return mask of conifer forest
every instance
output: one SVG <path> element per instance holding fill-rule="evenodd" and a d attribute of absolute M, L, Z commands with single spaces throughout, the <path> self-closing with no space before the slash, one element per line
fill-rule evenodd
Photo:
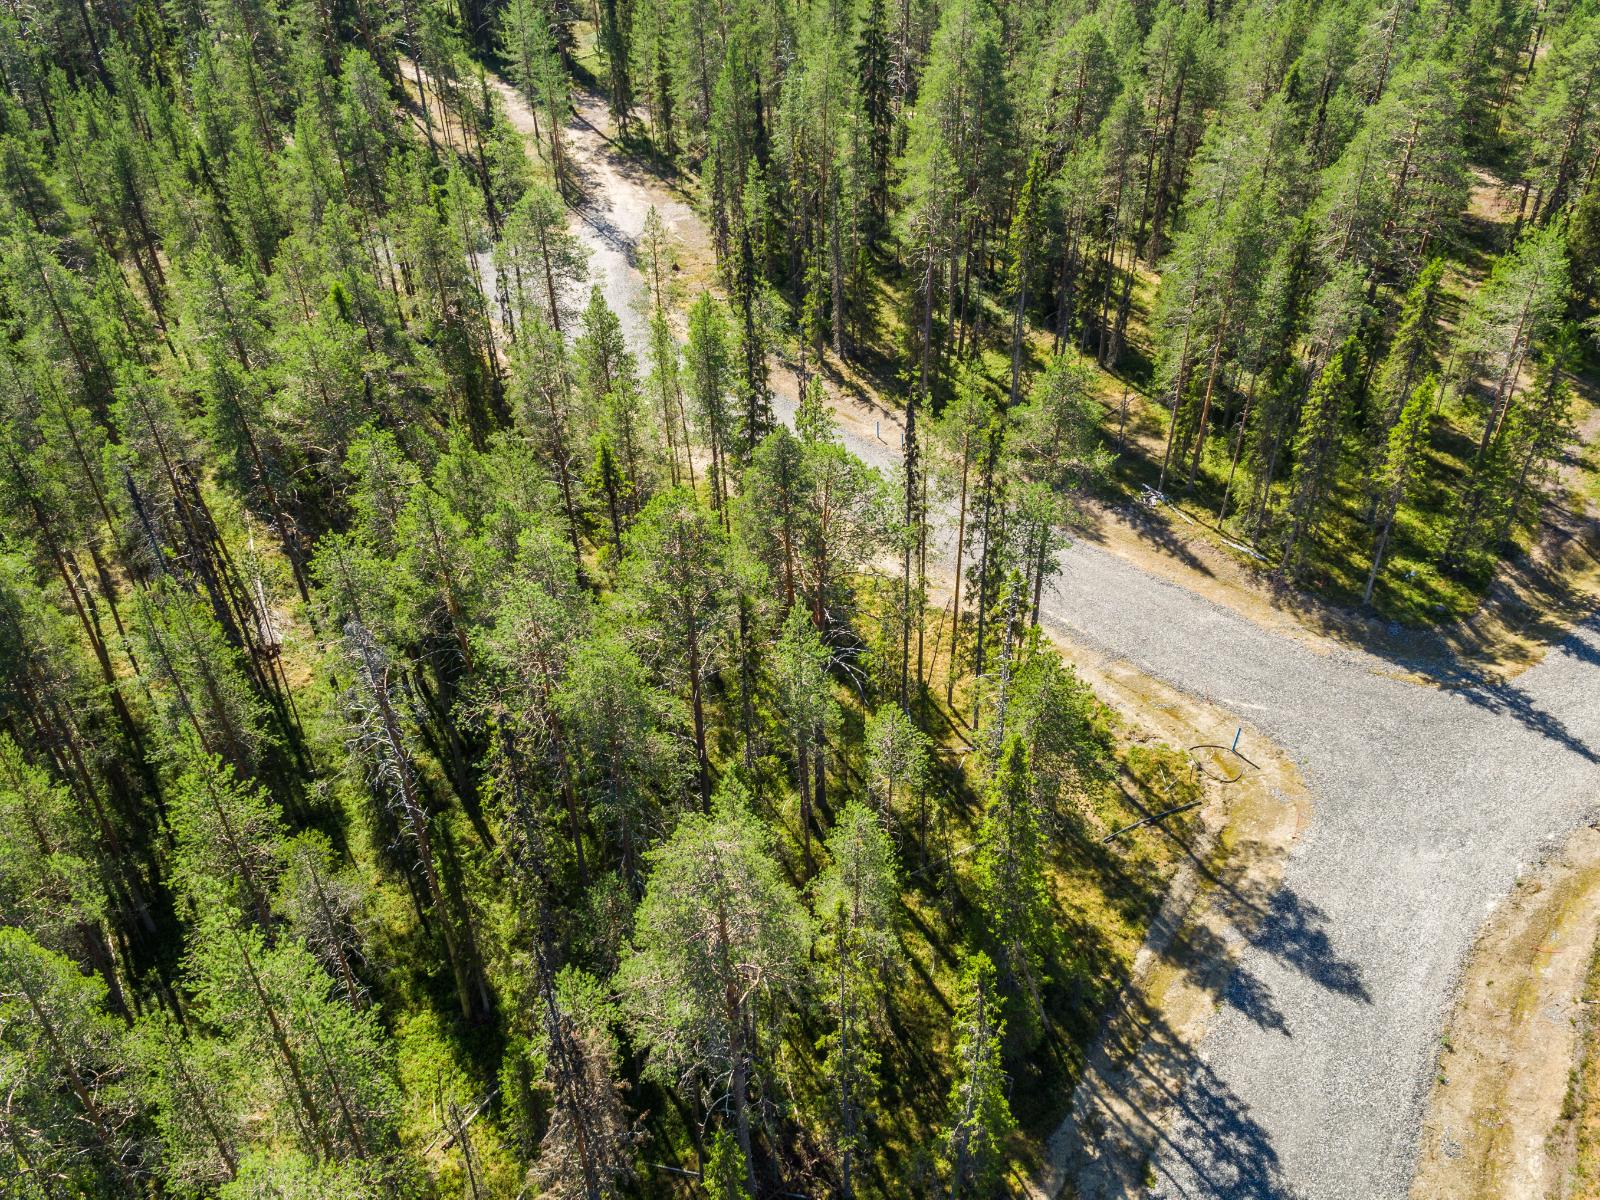
<path fill-rule="evenodd" d="M 1236 734 L 1186 735 L 1154 691 L 1133 702 L 1056 622 L 1063 557 L 1087 542 L 1193 537 L 1231 564 L 1232 586 L 1400 637 L 1445 637 L 1537 572 L 1584 570 L 1550 549 L 1600 494 L 1592 431 L 1600 348 L 1600 4 L 1593 0 L 2 0 L 0 50 L 0 1197 L 230 1200 L 1047 1197 L 1057 1132 L 1089 1067 L 1113 1042 L 1140 954 L 1182 878 L 1216 879 L 1240 840 L 1207 822 L 1239 765 Z"/>

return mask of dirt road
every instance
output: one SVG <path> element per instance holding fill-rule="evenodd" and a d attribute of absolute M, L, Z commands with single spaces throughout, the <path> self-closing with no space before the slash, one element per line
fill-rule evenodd
<path fill-rule="evenodd" d="M 1046 597 L 1045 618 L 1056 631 L 1249 720 L 1291 755 L 1314 795 L 1313 813 L 1280 885 L 1268 895 L 1237 894 L 1230 902 L 1253 909 L 1219 1013 L 1169 1110 L 1143 1114 L 1161 1133 L 1152 1171 L 1155 1196 L 1396 1200 L 1405 1195 L 1417 1156 L 1421 1114 L 1458 973 L 1478 929 L 1527 868 L 1594 812 L 1600 786 L 1600 626 L 1583 624 L 1513 683 L 1495 683 L 1440 660 L 1412 663 L 1321 645 L 1263 624 L 1085 541 L 1067 550 Z M 586 194 L 573 222 L 592 250 L 591 271 L 641 350 L 640 282 L 630 265 L 633 244 L 653 203 L 690 256 L 707 254 L 705 228 L 685 200 L 616 151 L 601 134 L 603 107 L 586 97 L 566 133 Z M 890 415 L 839 402 L 847 444 L 869 462 L 888 467 L 898 458 L 899 427 Z M 777 409 L 792 414 L 792 378 L 779 374 Z"/>

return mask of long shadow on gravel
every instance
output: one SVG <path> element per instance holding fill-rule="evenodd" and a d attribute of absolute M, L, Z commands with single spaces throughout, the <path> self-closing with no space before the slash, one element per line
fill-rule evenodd
<path fill-rule="evenodd" d="M 1600 763 L 1600 753 L 1579 738 L 1556 716 L 1538 707 L 1526 690 L 1511 681 L 1480 678 L 1470 681 L 1467 685 L 1453 689 L 1468 702 L 1493 714 L 1507 716 L 1592 763 Z"/>
<path fill-rule="evenodd" d="M 1328 935 L 1326 915 L 1321 909 L 1287 886 L 1280 886 L 1272 895 L 1260 920 L 1241 923 L 1241 929 L 1251 944 L 1289 965 L 1328 990 L 1370 1004 L 1372 999 L 1356 963 L 1338 956 Z"/>
<path fill-rule="evenodd" d="M 1219 890 L 1218 908 L 1247 942 L 1283 961 L 1327 989 L 1367 1004 L 1373 1002 L 1357 964 L 1339 956 L 1332 946 L 1325 911 L 1282 883 L 1270 891 L 1242 886 L 1235 870 L 1224 867 L 1219 872 L 1207 858 L 1196 853 L 1189 840 L 1163 827 L 1163 832 L 1188 858 L 1195 869 Z M 1240 1009 L 1260 1026 L 1285 1032 L 1282 1019 L 1262 985 L 1251 979 L 1227 985 L 1236 992 L 1218 997 Z M 1189 961 L 1213 962 L 1227 956 L 1220 944 L 1187 947 Z M 1190 926 L 1179 940 L 1205 937 L 1216 943 L 1215 937 Z"/>
<path fill-rule="evenodd" d="M 1283 1175 L 1280 1158 L 1265 1127 L 1255 1119 L 1246 1103 L 1132 991 L 1123 993 L 1114 1020 L 1119 1036 L 1112 1052 L 1121 1065 L 1105 1072 L 1096 1072 L 1091 1084 L 1104 1100 L 1093 1104 L 1085 1130 L 1091 1137 L 1110 1135 L 1125 1145 L 1138 1148 L 1144 1161 L 1181 1161 L 1206 1195 L 1227 1197 L 1231 1200 L 1299 1200 Z M 1120 1194 L 1168 1196 L 1159 1179 L 1153 1192 L 1146 1193 L 1147 1180 L 1124 1179 Z M 1172 1129 L 1182 1129 L 1182 1138 L 1174 1139 Z"/>
<path fill-rule="evenodd" d="M 1109 1005 L 1105 1042 L 1088 1064 L 1082 1086 L 1088 1090 L 1080 1129 L 1093 1145 L 1104 1137 L 1132 1152 L 1112 1155 L 1085 1194 L 1100 1197 L 1146 1195 L 1175 1198 L 1195 1194 L 1238 1200 L 1301 1200 L 1286 1178 L 1273 1138 L 1246 1103 L 1134 988 L 1125 987 Z M 1330 990 L 1369 1003 L 1371 998 L 1356 966 L 1333 951 L 1324 913 L 1290 889 L 1250 889 L 1225 871 L 1220 878 L 1207 872 L 1225 898 L 1221 909 L 1232 928 L 1227 934 L 1200 923 L 1185 923 L 1162 953 L 1166 964 L 1264 1030 L 1292 1039 L 1289 1021 L 1266 982 L 1246 967 L 1235 953 L 1240 943 L 1258 946 Z M 1159 1178 L 1168 1169 L 1177 1171 L 1185 1182 Z M 1144 1178 L 1131 1173 L 1146 1163 Z"/>
<path fill-rule="evenodd" d="M 1190 982 L 1210 993 L 1218 1003 L 1234 1009 L 1264 1030 L 1292 1038 L 1286 1015 L 1279 1006 L 1269 986 L 1240 962 L 1234 960 L 1227 944 L 1213 932 L 1201 925 L 1190 925 L 1176 938 L 1167 956 L 1173 966 L 1184 971 Z"/>
<path fill-rule="evenodd" d="M 1242 966 L 1237 966 L 1230 975 L 1222 995 L 1223 1003 L 1241 1012 L 1248 1019 L 1265 1030 L 1279 1033 L 1286 1037 L 1292 1037 L 1286 1018 L 1266 984 Z"/>
<path fill-rule="evenodd" d="M 1233 1008 L 1262 1029 L 1292 1038 L 1286 1015 L 1280 1007 L 1267 984 L 1235 959 L 1228 944 L 1212 930 L 1198 923 L 1187 925 L 1177 933 L 1164 956 L 1173 968 L 1182 971 L 1191 984 L 1211 994 L 1217 1003 Z"/>
<path fill-rule="evenodd" d="M 1600 752 L 1575 735 L 1560 718 L 1538 706 L 1530 692 L 1512 680 L 1499 678 L 1451 655 L 1391 653 L 1375 646 L 1367 646 L 1369 652 L 1432 680 L 1437 686 L 1494 715 L 1507 717 L 1592 763 L 1600 763 Z M 1579 622 L 1551 648 L 1558 654 L 1591 664 L 1600 663 L 1600 613 Z"/>
<path fill-rule="evenodd" d="M 1283 883 L 1265 895 L 1258 889 L 1243 889 L 1227 871 L 1219 875 L 1196 859 L 1204 875 L 1219 887 L 1218 907 L 1245 941 L 1296 970 L 1326 989 L 1369 1005 L 1373 1000 L 1357 963 L 1338 955 L 1330 937 L 1326 912 Z M 1239 1008 L 1267 1029 L 1277 1024 L 1262 1006 L 1260 988 L 1241 984 Z M 1192 929 L 1183 936 L 1191 938 L 1198 935 Z M 1252 1015 L 1251 1001 L 1260 1017 Z"/>
<path fill-rule="evenodd" d="M 1560 654 L 1590 665 L 1600 665 L 1600 643 L 1592 637 L 1574 636 L 1566 637 L 1556 644 L 1556 649 Z M 1600 628 L 1600 617 L 1591 617 L 1580 624 L 1577 630 L 1586 631 L 1592 635 Z"/>

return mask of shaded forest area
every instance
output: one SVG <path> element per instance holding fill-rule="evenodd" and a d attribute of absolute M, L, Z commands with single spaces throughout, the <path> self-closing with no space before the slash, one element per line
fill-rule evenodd
<path fill-rule="evenodd" d="M 594 5 L 230 0 L 76 3 L 0 13 L 4 455 L 0 470 L 0 1188 L 13 1197 L 1007 1194 L 1031 1165 L 1180 858 L 1189 818 L 1103 844 L 1105 833 L 1201 796 L 1185 756 L 1133 741 L 1038 633 L 1040 596 L 1073 521 L 1135 454 L 1105 412 L 1127 380 L 1167 417 L 1143 454 L 1158 487 L 1193 488 L 1290 577 L 1331 572 L 1392 601 L 1407 578 L 1473 590 L 1528 538 L 1574 440 L 1574 378 L 1587 358 L 1600 252 L 1600 21 L 1592 4 L 1046 4 L 598 0 Z M 588 273 L 568 209 L 580 184 L 564 145 L 575 85 L 604 92 L 620 139 L 697 189 L 717 256 L 716 279 L 686 288 L 659 219 L 631 250 L 646 287 L 642 359 Z M 905 412 L 905 462 L 886 477 L 843 447 L 823 379 L 859 370 Z M 1486 233 L 1472 225 L 1472 179 L 1496 171 L 1519 207 Z M 535 115 L 531 139 L 510 126 L 490 74 L 503 73 Z M 793 367 L 801 395 L 792 426 L 774 419 L 774 376 Z"/>

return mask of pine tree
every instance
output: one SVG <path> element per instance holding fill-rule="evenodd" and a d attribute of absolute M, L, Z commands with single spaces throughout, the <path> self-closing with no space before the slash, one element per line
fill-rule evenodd
<path fill-rule="evenodd" d="M 1272 257 L 1253 316 L 1259 331 L 1247 354 L 1254 378 L 1236 439 L 1229 479 L 1218 518 L 1226 517 L 1228 498 L 1235 492 L 1233 474 L 1243 460 L 1252 483 L 1248 504 L 1238 506 L 1250 522 L 1251 537 L 1259 537 L 1270 512 L 1274 484 L 1278 478 L 1303 393 L 1302 366 L 1294 349 L 1306 323 L 1310 281 L 1314 267 L 1311 243 L 1313 223 L 1306 219 L 1298 221 Z"/>
<path fill-rule="evenodd" d="M 1033 578 L 1033 621 L 1038 622 L 1048 555 L 1057 538 L 1054 525 L 1078 523 L 1081 504 L 1106 478 L 1111 459 L 1100 446 L 1098 405 L 1092 393 L 1092 376 L 1085 366 L 1060 355 L 1031 388 L 1027 402 L 1017 414 L 1013 443 L 1019 462 L 1059 503 L 1044 506 L 1037 551 L 1028 558 L 1025 571 Z"/>
<path fill-rule="evenodd" d="M 341 986 L 346 1000 L 352 1007 L 361 1008 L 369 1002 L 369 989 L 357 968 L 368 966 L 365 908 L 365 891 L 353 872 L 338 867 L 332 845 L 317 831 L 307 831 L 291 839 L 283 850 L 284 867 L 274 907 L 283 914 L 291 930 Z"/>
<path fill-rule="evenodd" d="M 621 1098 L 622 1087 L 616 1077 L 620 1056 L 612 1025 L 615 1018 L 610 1001 L 598 981 L 569 967 L 560 972 L 544 1002 L 542 1050 L 547 1084 L 553 1096 L 553 1111 L 529 1177 L 538 1194 L 566 1200 L 611 1200 L 633 1176 L 632 1147 L 637 1138 Z"/>
<path fill-rule="evenodd" d="M 469 636 L 483 592 L 483 553 L 445 480 L 438 478 L 410 486 L 394 519 L 394 537 L 397 548 L 392 579 L 393 612 L 396 631 L 402 640 L 422 644 L 441 629 L 449 635 L 459 669 L 470 675 L 476 666 Z M 458 441 L 453 449 L 460 454 L 465 447 Z"/>
<path fill-rule="evenodd" d="M 607 71 L 608 97 L 611 114 L 620 135 L 626 140 L 634 97 L 630 65 L 632 6 L 624 0 L 600 0 L 597 44 Z"/>
<path fill-rule="evenodd" d="M 801 986 L 810 931 L 805 911 L 770 855 L 766 833 L 737 794 L 725 789 L 709 815 L 685 815 L 666 845 L 648 855 L 652 871 L 638 912 L 632 948 L 621 969 L 622 1000 L 636 1041 L 652 1052 L 651 1071 L 687 1083 L 696 1078 L 728 1091 L 734 1128 L 745 1165 L 745 1184 L 756 1194 L 749 1094 L 751 1075 L 759 1070 L 756 1036 L 771 1044 L 785 1008 Z"/>
<path fill-rule="evenodd" d="M 712 1134 L 708 1151 L 705 1155 L 701 1175 L 707 1194 L 714 1200 L 748 1200 L 751 1194 L 746 1181 L 751 1175 L 751 1168 L 735 1136 L 724 1129 L 718 1129 Z"/>
<path fill-rule="evenodd" d="M 541 318 L 523 322 L 520 343 L 514 356 L 510 394 L 518 433 L 536 448 L 547 473 L 559 489 L 574 565 L 582 564 L 582 512 L 577 466 L 581 443 L 578 402 L 565 347 L 560 333 Z"/>
<path fill-rule="evenodd" d="M 1035 248 L 1041 234 L 1040 210 L 1042 202 L 1044 155 L 1036 149 L 1030 157 L 1007 237 L 1008 289 L 1011 295 L 1011 373 L 1010 402 L 1014 406 L 1020 403 L 1022 388 L 1022 367 L 1024 326 L 1028 313 L 1032 278 L 1036 271 Z"/>
<path fill-rule="evenodd" d="M 528 108 L 535 114 L 535 134 L 539 134 L 538 122 L 542 119 L 544 140 L 548 146 L 551 169 L 558 189 L 565 186 L 567 175 L 561 132 L 570 106 L 569 85 L 549 19 L 539 0 L 510 0 L 500 12 L 497 36 L 510 75 Z"/>
<path fill-rule="evenodd" d="M 935 452 L 931 464 L 948 492 L 954 492 L 957 500 L 956 538 L 952 577 L 950 660 L 947 670 L 946 704 L 952 704 L 956 676 L 955 661 L 963 618 L 961 600 L 964 561 L 967 550 L 970 504 L 974 472 L 988 443 L 988 429 L 994 419 L 993 406 L 979 379 L 970 371 L 964 371 L 958 378 L 954 395 L 946 404 L 934 428 L 931 446 Z"/>
<path fill-rule="evenodd" d="M 19 1170 L 40 1179 L 57 1180 L 77 1194 L 137 1197 L 146 1166 L 139 1132 L 140 1102 L 127 1085 L 129 1064 L 121 1024 L 103 1010 L 104 988 L 97 980 L 83 977 L 70 961 L 45 949 L 20 929 L 0 927 L 0 1044 L 10 1065 L 6 1127 Z"/>
<path fill-rule="evenodd" d="M 1576 203 L 1567 230 L 1567 245 L 1575 291 L 1586 306 L 1592 309 L 1600 295 L 1600 178 L 1596 178 Z"/>
<path fill-rule="evenodd" d="M 1441 63 L 1429 59 L 1398 72 L 1382 98 L 1366 110 L 1359 130 L 1326 176 L 1318 209 L 1322 251 L 1334 267 L 1353 261 L 1404 286 L 1412 281 L 1440 242 L 1448 242 L 1465 206 L 1468 185 L 1460 90 Z"/>
<path fill-rule="evenodd" d="M 112 939 L 122 924 L 131 924 L 131 898 L 120 876 L 132 866 L 113 857 L 99 841 L 90 815 L 82 810 L 67 787 L 52 780 L 45 770 L 27 761 L 22 749 L 8 736 L 0 735 L 0 922 L 24 930 L 42 946 L 100 974 L 114 1009 L 126 1012 L 128 1002 Z"/>
<path fill-rule="evenodd" d="M 1031 1044 L 1044 1029 L 1043 991 L 1051 949 L 1052 916 L 1045 874 L 1045 846 L 1029 783 L 1031 772 L 1027 747 L 1016 733 L 1007 735 L 989 785 L 974 872 L 980 909 L 984 913 L 1001 978 L 1014 1002 L 1013 1035 Z"/>
<path fill-rule="evenodd" d="M 808 488 L 801 498 L 799 551 L 797 571 L 800 593 L 806 598 L 814 626 L 826 639 L 840 619 L 839 609 L 849 607 L 845 583 L 888 540 L 884 531 L 895 529 L 890 488 L 880 476 L 836 441 L 817 442 L 805 450 L 806 470 L 802 477 Z"/>
<path fill-rule="evenodd" d="M 576 373 L 581 392 L 592 411 L 597 411 L 608 395 L 631 386 L 635 371 L 635 365 L 624 338 L 620 320 L 608 304 L 600 287 L 591 287 L 589 300 L 580 317 L 580 331 L 574 343 Z"/>
<path fill-rule="evenodd" d="M 1565 252 L 1560 233 L 1553 229 L 1528 231 L 1496 264 L 1489 280 L 1475 293 L 1461 322 L 1452 356 L 1453 382 L 1481 377 L 1489 387 L 1490 399 L 1477 449 L 1480 457 L 1489 449 L 1499 432 L 1529 362 L 1562 313 L 1569 282 Z"/>
<path fill-rule="evenodd" d="M 864 738 L 867 755 L 868 796 L 887 826 L 893 829 L 903 818 L 900 811 L 904 803 L 915 797 L 917 804 L 918 846 L 925 861 L 927 842 L 927 792 L 931 762 L 932 740 L 918 728 L 899 705 L 885 704 L 868 717 Z"/>
<path fill-rule="evenodd" d="M 566 812 L 568 838 L 580 878 L 588 876 L 578 792 L 580 763 L 557 699 L 573 655 L 580 647 L 592 619 L 590 599 L 580 584 L 570 557 L 558 553 L 549 532 L 542 537 L 528 536 L 520 549 L 517 577 L 499 599 L 493 631 L 482 638 L 490 669 L 486 706 L 497 744 L 498 787 L 508 789 L 520 813 L 527 804 L 525 789 L 535 786 L 528 777 L 537 766 L 551 772 Z"/>
<path fill-rule="evenodd" d="M 1571 393 L 1568 376 L 1577 360 L 1576 337 L 1570 327 L 1557 329 L 1538 353 L 1530 387 L 1509 402 L 1496 435 L 1476 463 L 1446 542 L 1446 560 L 1456 565 L 1482 567 L 1484 553 L 1495 554 L 1525 517 L 1525 503 L 1546 485 L 1553 465 L 1573 438 L 1570 408 Z"/>
<path fill-rule="evenodd" d="M 1335 484 L 1360 354 L 1359 344 L 1351 335 L 1329 361 L 1313 384 L 1304 406 L 1294 446 L 1294 466 L 1289 479 L 1289 507 L 1292 523 L 1283 553 L 1281 568 L 1292 573 L 1297 570 L 1304 556 L 1304 541 L 1314 535 Z"/>
<path fill-rule="evenodd" d="M 688 316 L 688 333 L 684 353 L 691 403 L 698 435 L 710 454 L 709 483 L 711 502 L 718 513 L 726 513 L 732 489 L 733 469 L 728 461 L 735 448 L 735 430 L 731 404 L 734 380 L 728 323 L 723 307 L 708 293 L 702 293 L 691 306 Z"/>
<path fill-rule="evenodd" d="M 833 656 L 817 633 L 804 609 L 795 605 L 789 611 L 771 655 L 771 669 L 779 712 L 783 715 L 793 753 L 800 794 L 800 819 L 802 850 L 808 864 L 811 858 L 811 841 L 818 811 L 826 806 L 826 769 L 830 730 L 837 726 L 839 714 L 828 672 Z"/>
<path fill-rule="evenodd" d="M 626 552 L 619 575 L 622 609 L 630 618 L 629 629 L 648 665 L 687 690 L 692 715 L 698 789 L 704 806 L 710 806 L 711 775 L 706 712 L 706 685 L 728 649 L 733 603 L 727 568 L 727 541 L 715 518 L 685 489 L 663 491 L 646 507 L 624 541 Z"/>
<path fill-rule="evenodd" d="M 633 55 L 632 74 L 638 82 L 638 91 L 649 116 L 651 137 L 656 151 L 671 160 L 679 150 L 680 117 L 673 65 L 677 21 L 668 5 L 647 1 L 636 5 L 630 49 Z"/>
<path fill-rule="evenodd" d="M 1371 391 L 1367 424 L 1376 464 L 1386 457 L 1389 435 L 1405 405 L 1411 400 L 1416 384 L 1434 369 L 1441 338 L 1437 319 L 1444 262 L 1436 258 L 1425 267 L 1405 295 L 1389 348 L 1375 372 Z"/>
<path fill-rule="evenodd" d="M 567 229 L 565 210 L 558 195 L 545 186 L 533 184 L 510 213 L 495 252 L 496 269 L 508 276 L 514 316 L 513 333 L 524 341 L 531 337 L 527 326 L 536 313 L 558 332 L 572 324 L 574 292 L 586 276 L 586 251 L 581 241 Z M 534 0 L 517 0 L 530 5 Z"/>
<path fill-rule="evenodd" d="M 169 818 L 176 841 L 173 876 L 195 913 L 223 911 L 236 914 L 270 936 L 274 924 L 271 899 L 287 835 L 279 808 L 256 786 L 238 781 L 232 768 L 217 757 L 204 755 L 191 758 L 167 796 Z"/>
<path fill-rule="evenodd" d="M 943 8 L 908 127 L 905 156 L 900 166 L 902 239 L 916 251 L 918 394 L 927 400 L 935 371 L 935 307 L 942 288 L 949 304 L 946 338 L 954 331 L 958 356 L 971 319 L 968 310 L 973 280 L 973 251 L 981 236 L 999 232 L 986 228 L 999 208 L 995 193 L 1007 185 L 1010 174 L 1001 155 L 1010 116 L 997 22 L 985 5 L 964 1 Z"/>
<path fill-rule="evenodd" d="M 895 931 L 900 904 L 896 857 L 891 841 L 872 810 L 854 800 L 843 809 L 828 839 L 829 864 L 813 884 L 813 904 L 832 961 L 817 964 L 817 988 L 826 995 L 835 1025 L 821 1043 L 833 1098 L 832 1129 L 843 1198 L 854 1196 L 853 1163 L 867 1146 L 867 1125 L 877 1089 L 882 1023 L 875 1017 L 881 1010 L 886 969 L 898 964 L 902 952 Z"/>
<path fill-rule="evenodd" d="M 777 586 L 783 607 L 792 609 L 800 596 L 802 539 L 808 516 L 807 498 L 811 495 L 810 460 L 804 440 L 782 425 L 766 437 L 754 452 L 738 497 L 736 532 L 745 549 L 764 565 Z"/>
<path fill-rule="evenodd" d="M 176 758 L 192 750 L 220 757 L 242 776 L 254 776 L 262 766 L 272 741 L 262 725 L 264 707 L 245 675 L 241 656 L 200 600 L 184 593 L 170 576 L 137 593 L 132 628 L 146 682 L 155 697 L 167 752 Z"/>
<path fill-rule="evenodd" d="M 1014 689 L 1006 722 L 1028 751 L 1030 797 L 1043 832 L 1054 840 L 1061 828 L 1083 818 L 1073 811 L 1093 802 L 1093 794 L 1114 776 L 1116 770 L 1106 713 L 1092 690 L 1053 647 L 1034 633 L 1027 642 L 1014 676 Z"/>
<path fill-rule="evenodd" d="M 288 939 L 269 946 L 259 932 L 209 918 L 203 920 L 191 961 L 199 1015 L 208 1026 L 226 1032 L 236 1054 L 260 1066 L 246 1079 L 258 1102 L 267 1102 L 287 1134 L 299 1140 L 304 1150 L 324 1161 L 364 1160 L 378 1167 L 392 1154 L 397 1096 L 390 1057 L 374 1010 L 357 1011 L 331 995 L 335 985 L 306 948 Z"/>
<path fill-rule="evenodd" d="M 964 1196 L 989 1196 L 997 1185 L 1005 1164 L 1004 1143 L 1016 1126 L 1006 1094 L 1006 1079 L 1000 1058 L 1005 1026 L 995 992 L 994 967 L 982 953 L 975 953 L 966 960 L 954 1030 L 955 1077 L 950 1094 L 948 1123 L 941 1137 L 939 1159 L 951 1200 Z"/>
<path fill-rule="evenodd" d="M 601 825 L 616 848 L 621 875 L 636 891 L 641 883 L 641 856 L 654 842 L 689 778 L 688 763 L 670 729 L 676 715 L 669 697 L 650 686 L 644 667 L 628 643 L 614 632 L 601 631 L 574 649 L 553 700 L 555 711 L 587 761 L 587 792 Z"/>
<path fill-rule="evenodd" d="M 1520 98 L 1517 124 L 1526 148 L 1530 175 L 1524 186 L 1519 220 L 1528 207 L 1530 184 L 1534 189 L 1530 219 L 1541 224 L 1560 212 L 1583 190 L 1578 178 L 1586 169 L 1592 182 L 1594 149 L 1600 134 L 1600 21 L 1592 11 L 1577 9 L 1558 19 L 1559 23 Z"/>
<path fill-rule="evenodd" d="M 889 196 L 889 170 L 894 131 L 890 49 L 887 33 L 884 0 L 868 0 L 856 48 L 857 85 L 867 126 L 868 160 L 872 174 L 867 196 L 875 222 L 881 228 L 887 219 Z"/>
<path fill-rule="evenodd" d="M 414 757 L 412 722 L 406 719 L 404 675 L 396 672 L 392 660 L 358 619 L 350 619 L 344 629 L 343 648 L 354 677 L 343 698 L 351 749 L 367 778 L 369 789 L 397 820 L 402 836 L 409 840 L 446 953 L 463 1018 L 473 1020 L 488 1014 L 490 1001 L 478 957 L 473 923 L 460 910 L 460 905 L 446 893 L 429 806 L 423 792 Z"/>
<path fill-rule="evenodd" d="M 240 1172 L 242 1149 L 247 1143 L 247 1116 L 241 1103 L 245 1089 L 239 1083 L 240 1064 L 232 1060 L 225 1045 L 216 1039 L 188 1034 L 163 1012 L 147 1014 L 135 1027 L 129 1040 L 130 1056 L 137 1070 L 138 1089 L 154 1110 L 153 1122 L 160 1139 L 163 1176 L 175 1185 L 199 1190 L 219 1187 L 236 1179 Z"/>
<path fill-rule="evenodd" d="M 1363 592 L 1363 604 L 1370 604 L 1394 520 L 1412 485 L 1418 458 L 1424 447 L 1430 421 L 1437 403 L 1438 384 L 1431 374 L 1416 385 L 1388 433 L 1386 451 L 1374 481 L 1377 491 L 1375 514 L 1377 533 L 1371 564 Z"/>

